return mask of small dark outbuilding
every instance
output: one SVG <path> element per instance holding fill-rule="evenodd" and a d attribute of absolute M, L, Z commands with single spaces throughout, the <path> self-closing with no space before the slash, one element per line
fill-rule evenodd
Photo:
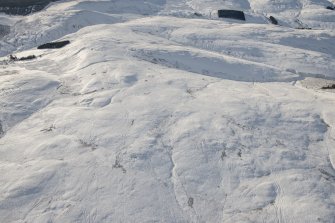
<path fill-rule="evenodd" d="M 326 9 L 333 10 L 335 10 L 335 6 L 327 6 Z"/>
<path fill-rule="evenodd" d="M 37 49 L 54 49 L 61 48 L 69 44 L 71 42 L 67 40 L 66 41 L 54 42 L 47 43 L 39 46 L 38 45 Z"/>
<path fill-rule="evenodd" d="M 272 24 L 277 25 L 278 25 L 278 21 L 272 16 L 270 16 L 269 19 L 270 20 Z"/>
<path fill-rule="evenodd" d="M 218 10 L 218 17 L 221 18 L 227 18 L 241 20 L 245 21 L 246 20 L 245 15 L 243 11 L 233 10 Z"/>

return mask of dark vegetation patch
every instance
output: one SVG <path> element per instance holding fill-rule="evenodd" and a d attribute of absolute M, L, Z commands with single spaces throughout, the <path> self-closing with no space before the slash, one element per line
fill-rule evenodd
<path fill-rule="evenodd" d="M 25 61 L 32 60 L 37 58 L 37 56 L 33 55 L 31 55 L 23 57 L 18 57 L 14 55 L 10 55 L 8 59 L 2 60 L 0 61 L 0 65 L 7 65 L 11 63 L 13 63 L 19 61 Z M 40 55 L 39 57 L 41 57 Z"/>
<path fill-rule="evenodd" d="M 329 172 L 321 168 L 319 170 L 324 178 L 327 180 L 330 180 L 335 181 L 335 176 Z"/>
<path fill-rule="evenodd" d="M 91 148 L 92 151 L 95 151 L 98 147 L 98 146 L 94 141 L 94 139 L 79 139 L 79 143 L 83 146 L 87 148 Z M 51 131 L 53 130 L 52 128 Z"/>
<path fill-rule="evenodd" d="M 122 165 L 120 161 L 120 157 L 118 155 L 115 160 L 115 163 L 113 164 L 113 168 L 121 169 L 124 174 L 127 172 L 123 165 Z"/>
<path fill-rule="evenodd" d="M 5 13 L 11 15 L 26 15 L 43 10 L 48 4 L 58 0 L 0 0 L 0 13 Z"/>
<path fill-rule="evenodd" d="M 326 86 L 325 86 L 320 89 L 325 89 L 323 90 L 328 89 L 335 89 L 335 84 L 330 85 Z"/>
<path fill-rule="evenodd" d="M 241 159 L 242 155 L 242 151 L 240 149 L 237 154 L 239 158 L 240 157 Z"/>
<path fill-rule="evenodd" d="M 36 12 L 40 11 L 45 8 L 45 7 L 47 4 L 39 4 L 37 5 L 21 7 L 0 7 L 0 12 L 10 15 L 23 15 L 23 16 Z"/>
<path fill-rule="evenodd" d="M 71 41 L 65 40 L 67 41 L 52 42 L 41 45 L 36 48 L 38 49 L 56 49 L 61 48 L 71 43 L 69 42 Z"/>
<path fill-rule="evenodd" d="M 10 55 L 9 57 L 9 61 L 21 61 L 32 60 L 38 58 L 34 55 L 31 55 L 24 57 L 19 58 L 14 55 Z"/>

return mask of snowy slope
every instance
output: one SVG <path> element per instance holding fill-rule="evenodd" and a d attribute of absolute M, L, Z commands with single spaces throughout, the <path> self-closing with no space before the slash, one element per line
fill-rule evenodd
<path fill-rule="evenodd" d="M 335 90 L 325 90 L 321 88 L 335 83 L 335 31 L 334 11 L 324 9 L 332 2 L 308 0 L 273 1 L 263 0 L 220 1 L 212 0 L 124 0 L 106 1 L 68 0 L 51 4 L 46 10 L 24 17 L 0 16 L 0 24 L 11 26 L 10 33 L 0 39 L 0 117 L 0 222 L 228 222 L 335 222 Z M 221 20 L 214 16 L 217 8 L 244 9 L 248 21 Z M 36 50 L 37 45 L 56 39 L 72 41 L 66 47 L 55 50 Z M 8 54 L 20 56 L 37 55 L 37 60 L 6 62 Z M 271 25 L 263 15 L 273 15 L 280 19 L 280 26 Z M 299 29 L 298 19 L 312 29 Z M 195 16 L 194 11 L 203 16 Z"/>

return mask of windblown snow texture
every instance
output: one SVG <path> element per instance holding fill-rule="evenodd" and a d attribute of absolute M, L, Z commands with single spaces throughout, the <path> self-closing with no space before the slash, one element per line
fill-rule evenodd
<path fill-rule="evenodd" d="M 325 7 L 334 5 L 333 1 L 297 0 L 228 0 L 224 1 L 212 0 L 69 0 L 53 2 L 41 11 L 24 16 L 0 15 L 0 32 L 0 222 L 30 222 L 34 223 L 57 222 L 214 222 L 257 222 L 278 223 L 335 222 L 335 91 L 332 87 L 335 83 L 335 13 Z M 246 21 L 218 17 L 219 9 L 244 11 Z M 67 46 L 57 49 L 36 49 L 43 43 L 70 41 Z M 10 58 L 25 58 L 35 55 L 34 59 L 21 61 Z M 273 25 L 269 16 L 275 17 L 279 25 Z"/>

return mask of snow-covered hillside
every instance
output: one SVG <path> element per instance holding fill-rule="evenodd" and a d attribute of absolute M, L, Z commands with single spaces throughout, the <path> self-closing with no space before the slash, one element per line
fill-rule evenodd
<path fill-rule="evenodd" d="M 324 0 L 136 0 L 68 0 L 51 3 L 45 10 L 25 17 L 0 15 L 0 24 L 7 28 L 0 37 L 0 167 L 0 222 L 177 222 L 260 222 L 335 223 L 335 89 L 324 89 L 335 84 L 335 11 L 325 9 L 335 2 Z M 217 9 L 232 9 L 243 10 L 248 18 L 245 22 L 217 17 Z M 70 44 L 60 49 L 37 50 L 38 45 L 55 40 L 70 40 Z M 24 61 L 8 61 L 9 53 L 21 57 L 36 55 L 37 59 Z M 272 25 L 267 18 L 271 15 L 278 19 L 279 26 Z"/>

